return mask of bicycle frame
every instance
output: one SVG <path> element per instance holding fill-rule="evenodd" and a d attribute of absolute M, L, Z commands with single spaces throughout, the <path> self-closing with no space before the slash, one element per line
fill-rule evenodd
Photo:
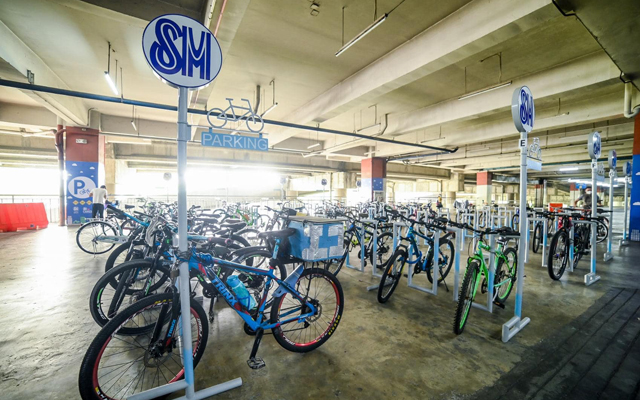
<path fill-rule="evenodd" d="M 482 250 L 485 250 L 491 252 L 491 247 L 479 240 L 475 253 L 471 256 L 469 258 L 467 262 L 467 268 L 473 260 L 477 260 L 479 262 L 481 275 L 488 279 L 494 279 L 491 274 L 486 264 Z M 502 250 L 503 244 L 499 242 L 495 251 L 493 251 L 495 257 L 494 262 L 497 266 L 498 260 L 502 259 L 508 266 L 508 260 Z M 476 292 L 480 283 L 480 279 L 476 279 L 474 290 L 473 289 L 472 301 L 475 301 Z M 495 289 L 505 284 L 511 280 L 506 278 L 504 281 L 496 283 L 494 281 L 493 288 Z M 494 296 L 493 300 L 495 300 Z"/>

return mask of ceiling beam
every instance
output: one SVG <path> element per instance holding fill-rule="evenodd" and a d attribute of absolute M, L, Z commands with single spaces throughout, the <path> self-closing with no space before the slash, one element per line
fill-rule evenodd
<path fill-rule="evenodd" d="M 23 82 L 27 82 L 27 69 L 33 73 L 37 84 L 63 89 L 69 89 L 66 83 L 59 78 L 52 69 L 0 20 L 0 59 L 15 70 L 13 74 L 7 73 L 6 68 L 0 69 L 0 79 L 14 79 L 17 73 L 23 78 Z M 65 96 L 59 96 L 27 90 L 21 90 L 26 94 L 41 104 L 46 108 L 70 124 L 86 126 L 88 118 L 87 114 L 88 110 L 82 100 Z"/>
<path fill-rule="evenodd" d="M 515 2 L 511 0 L 474 0 L 402 45 L 336 85 L 285 117 L 285 121 L 302 124 L 326 121 L 360 105 L 367 104 L 372 100 L 496 45 L 559 15 L 557 11 L 550 0 L 532 0 Z M 270 137 L 274 144 L 294 134 L 294 132 L 286 129 L 276 129 Z"/>

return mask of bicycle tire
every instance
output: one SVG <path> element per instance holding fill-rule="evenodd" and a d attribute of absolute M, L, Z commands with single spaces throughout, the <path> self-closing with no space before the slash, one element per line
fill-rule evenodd
<path fill-rule="evenodd" d="M 120 265 L 125 262 L 130 261 L 133 259 L 139 259 L 140 254 L 135 250 L 135 244 L 132 253 L 127 253 L 126 256 L 122 262 L 117 262 L 123 252 L 127 252 L 130 247 L 130 243 L 124 243 L 115 248 L 110 254 L 105 264 L 105 274 L 114 267 Z"/>
<path fill-rule="evenodd" d="M 551 241 L 547 263 L 548 273 L 551 279 L 555 280 L 559 280 L 564 273 L 568 259 L 570 242 L 567 231 L 563 228 L 554 235 Z M 559 255 L 558 253 L 558 244 L 565 247 Z M 558 267 L 554 267 L 554 261 Z"/>
<path fill-rule="evenodd" d="M 513 285 L 517 278 L 517 270 L 518 256 L 516 250 L 513 248 L 508 248 L 502 253 L 509 261 L 509 256 L 513 254 L 513 266 L 509 265 L 507 261 L 506 271 L 503 270 L 505 262 L 503 258 L 499 258 L 496 268 L 495 277 L 495 283 L 500 283 L 507 273 L 511 278 L 509 283 L 502 286 L 506 286 L 506 291 L 501 296 L 500 293 L 501 287 L 496 288 L 494 285 L 494 298 L 499 304 L 504 304 L 508 298 L 513 288 Z"/>
<path fill-rule="evenodd" d="M 127 335 L 117 335 L 121 327 L 131 320 L 145 312 L 155 308 L 173 304 L 173 293 L 162 293 L 147 297 L 125 309 L 104 326 L 92 341 L 82 361 L 78 381 L 78 386 L 82 400 L 102 400 L 106 398 L 114 399 L 113 395 L 104 392 L 99 380 L 100 364 L 110 342 L 114 339 L 119 339 L 126 344 Z M 195 325 L 197 337 L 194 345 L 192 342 L 193 354 L 193 369 L 197 366 L 205 350 L 209 333 L 209 326 L 205 311 L 197 301 L 191 298 L 191 319 L 195 319 Z M 177 381 L 183 378 L 185 368 L 181 368 L 167 383 Z M 181 358 L 178 350 L 173 354 L 178 354 L 178 362 L 173 357 L 172 353 L 167 359 L 172 359 L 181 367 Z M 120 396 L 116 399 L 125 399 L 132 395 L 127 393 L 131 386 Z M 139 352 L 141 347 L 139 343 L 141 334 L 134 340 Z M 114 355 L 126 353 L 119 348 Z M 148 350 L 142 349 L 146 352 L 137 359 L 147 356 Z M 146 327 L 146 332 L 140 333 L 148 333 L 152 328 Z M 129 356 L 125 358 L 136 360 L 136 357 Z M 141 391 L 151 389 L 141 386 Z M 134 392 L 138 386 L 137 384 L 133 388 Z M 145 357 L 144 365 L 148 361 Z M 179 328 L 174 331 L 179 333 Z M 158 375 L 158 386 L 160 385 Z"/>
<path fill-rule="evenodd" d="M 345 238 L 343 244 L 345 249 L 342 257 L 333 259 L 326 260 L 324 263 L 324 269 L 330 272 L 334 275 L 337 276 L 344 264 L 350 249 L 351 242 Z"/>
<path fill-rule="evenodd" d="M 212 108 L 207 114 L 207 119 L 210 125 L 215 128 L 222 128 L 226 125 L 229 120 L 226 117 L 226 113 L 225 111 L 219 108 Z M 211 118 L 210 117 L 214 112 L 219 114 L 215 117 L 219 120 L 225 121 L 220 125 L 217 125 L 211 122 Z M 219 116 L 224 115 L 224 119 Z"/>
<path fill-rule="evenodd" d="M 390 258 L 393 254 L 393 236 L 391 232 L 384 232 L 377 236 L 376 245 L 376 251 L 375 258 L 373 251 L 370 251 L 370 261 L 373 268 L 382 268 L 386 265 Z"/>
<path fill-rule="evenodd" d="M 597 227 L 597 243 L 601 243 L 608 239 L 609 234 L 609 230 L 608 226 L 604 223 L 602 222 L 598 222 Z"/>
<path fill-rule="evenodd" d="M 286 333 L 291 331 L 285 329 L 288 324 L 280 325 L 272 329 L 273 336 L 280 345 L 287 350 L 298 353 L 305 353 L 313 350 L 319 347 L 327 341 L 335 332 L 339 324 L 344 308 L 344 297 L 343 290 L 339 281 L 333 274 L 321 268 L 304 269 L 295 285 L 296 290 L 301 294 L 304 299 L 310 298 L 309 294 L 302 293 L 301 282 L 304 284 L 305 279 L 309 280 L 306 290 L 310 290 L 313 286 L 316 290 L 316 294 L 321 293 L 317 291 L 319 285 L 326 282 L 334 291 L 336 304 L 332 314 L 328 313 L 329 324 L 327 325 L 326 329 L 314 330 L 310 338 L 305 335 L 304 343 L 294 341 L 295 334 L 287 335 Z M 286 293 L 273 299 L 270 318 L 270 323 L 278 323 L 280 319 L 280 314 L 284 301 L 288 299 L 298 300 L 289 293 Z M 323 324 L 322 314 L 331 310 L 331 304 L 323 303 L 318 308 L 319 313 L 306 319 L 306 323 L 319 321 Z M 308 327 L 313 325 L 300 324 L 295 321 L 292 323 L 297 329 L 304 329 L 309 332 Z M 316 282 L 312 285 L 310 280 L 315 278 L 321 279 L 324 281 Z M 331 292 L 328 290 L 329 294 L 322 293 L 323 301 L 329 297 Z M 313 298 L 310 302 L 318 302 L 318 298 Z M 292 311 L 287 311 L 287 317 L 290 317 Z M 302 328 L 298 325 L 303 325 L 306 327 Z M 300 338 L 301 334 L 296 337 Z"/>
<path fill-rule="evenodd" d="M 115 236 L 118 234 L 116 228 L 104 221 L 92 221 L 81 226 L 76 233 L 76 243 L 81 250 L 91 255 L 104 254 L 114 248 L 116 243 L 98 242 L 94 239 L 100 236 Z M 93 238 L 90 243 L 94 243 L 93 248 L 92 252 L 81 243 L 81 239 L 87 230 L 86 235 L 87 239 L 92 234 L 89 230 L 93 228 Z M 100 243 L 104 245 L 98 252 L 97 250 L 96 243 Z"/>
<path fill-rule="evenodd" d="M 388 262 L 380 281 L 377 294 L 377 299 L 379 303 L 386 303 L 394 292 L 402 276 L 402 272 L 407 259 L 407 252 L 402 247 L 398 247 Z M 400 261 L 400 266 L 396 268 L 396 260 Z M 391 286 L 387 292 L 384 291 L 386 286 Z M 387 279 L 391 279 L 390 283 L 387 283 Z"/>
<path fill-rule="evenodd" d="M 532 243 L 532 250 L 534 253 L 538 253 L 542 240 L 542 224 L 538 222 L 535 225 L 533 234 Z"/>
<path fill-rule="evenodd" d="M 450 251 L 450 255 L 447 263 L 444 269 L 440 266 L 441 262 L 438 262 L 439 268 L 439 273 L 438 284 L 444 281 L 451 269 L 455 258 L 455 248 L 453 244 L 450 240 L 446 239 L 440 239 L 439 244 L 440 249 L 439 253 L 439 257 L 442 258 L 442 247 L 448 247 Z M 431 258 L 431 268 L 427 268 L 426 273 L 427 273 L 427 277 L 430 283 L 433 283 L 432 269 L 433 267 L 433 252 L 434 251 L 430 250 L 429 255 Z"/>
<path fill-rule="evenodd" d="M 480 272 L 480 263 L 476 260 L 472 260 L 469 264 L 467 268 L 459 294 L 453 326 L 453 332 L 457 335 L 462 334 L 468 320 L 468 316 L 474 299 L 477 285 L 476 283 Z"/>
<path fill-rule="evenodd" d="M 151 261 L 145 260 L 134 260 L 115 267 L 101 277 L 93 287 L 89 299 L 89 306 L 90 312 L 95 322 L 101 326 L 105 326 L 117 313 L 121 307 L 124 301 L 124 296 L 133 296 L 145 288 L 132 288 L 130 283 L 127 287 L 125 282 L 122 278 L 122 274 L 128 274 L 132 271 L 138 271 L 141 269 L 149 269 L 152 265 Z M 148 292 L 153 294 L 165 284 L 169 276 L 169 268 L 163 265 L 159 262 L 156 268 L 158 280 L 149 287 Z M 103 308 L 103 304 L 108 303 L 106 308 L 110 308 L 113 298 L 109 299 L 108 292 L 108 287 L 115 288 L 113 297 L 120 295 L 123 296 L 119 306 L 111 313 Z M 136 302 L 130 300 L 127 304 L 132 304 Z"/>

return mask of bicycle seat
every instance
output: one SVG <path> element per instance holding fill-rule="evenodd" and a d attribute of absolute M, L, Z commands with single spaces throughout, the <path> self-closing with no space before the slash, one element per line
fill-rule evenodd
<path fill-rule="evenodd" d="M 242 219 L 236 218 L 228 218 L 224 221 L 226 225 L 227 224 L 236 224 L 244 221 L 240 220 Z"/>
<path fill-rule="evenodd" d="M 510 236 L 518 236 L 519 234 L 519 232 L 515 230 L 510 227 L 502 227 L 497 230 L 497 231 L 499 235 Z"/>
<path fill-rule="evenodd" d="M 221 227 L 222 228 L 228 230 L 232 232 L 236 232 L 246 227 L 248 225 L 244 222 L 233 223 L 229 223 L 225 222 Z"/>
<path fill-rule="evenodd" d="M 258 237 L 262 239 L 277 238 L 284 239 L 289 237 L 297 233 L 297 230 L 292 228 L 285 228 L 287 229 L 273 231 L 263 232 L 258 234 Z"/>
<path fill-rule="evenodd" d="M 197 217 L 196 219 L 197 221 L 201 221 L 208 224 L 217 224 L 218 222 L 218 218 L 212 217 Z"/>
<path fill-rule="evenodd" d="M 125 205 L 125 209 L 132 209 L 136 207 L 133 205 Z"/>

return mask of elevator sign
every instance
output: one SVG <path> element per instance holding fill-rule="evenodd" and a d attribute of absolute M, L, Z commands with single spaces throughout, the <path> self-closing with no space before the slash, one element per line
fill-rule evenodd
<path fill-rule="evenodd" d="M 157 17 L 148 24 L 144 31 L 142 39 L 143 52 L 148 63 L 157 75 L 164 81 L 173 86 L 195 89 L 204 87 L 216 78 L 221 68 L 222 62 L 222 55 L 220 46 L 214 35 L 201 23 L 187 16 L 175 14 L 168 14 Z"/>
<path fill-rule="evenodd" d="M 515 125 L 518 132 L 524 132 L 529 133 L 533 128 L 535 117 L 535 111 L 534 100 L 530 89 L 526 86 L 522 86 L 515 90 L 512 97 L 512 104 L 511 108 L 512 112 L 512 117 Z"/>

